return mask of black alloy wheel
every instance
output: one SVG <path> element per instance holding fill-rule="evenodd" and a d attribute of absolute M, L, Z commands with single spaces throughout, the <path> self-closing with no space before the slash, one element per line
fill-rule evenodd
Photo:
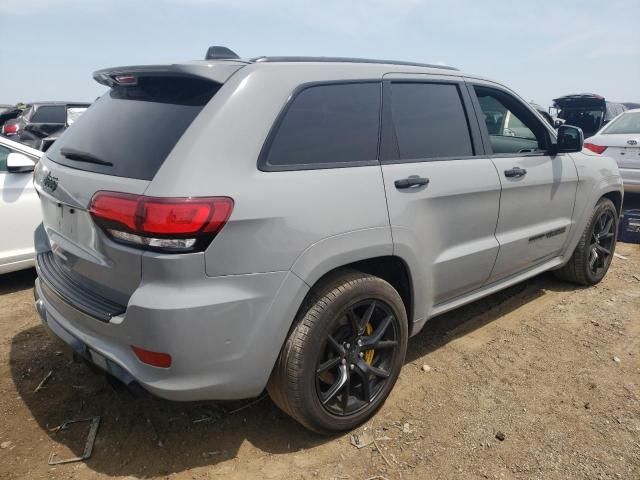
<path fill-rule="evenodd" d="M 335 415 L 346 416 L 354 414 L 375 400 L 389 378 L 394 356 L 398 348 L 399 327 L 398 322 L 390 307 L 380 300 L 366 299 L 346 308 L 335 318 L 319 358 L 316 370 L 316 389 L 320 402 L 327 411 Z"/>
<path fill-rule="evenodd" d="M 604 210 L 595 220 L 591 237 L 591 242 L 589 246 L 589 258 L 588 260 L 589 268 L 593 276 L 600 276 L 609 266 L 614 249 L 616 220 L 613 212 L 609 210 Z"/>
<path fill-rule="evenodd" d="M 594 285 L 601 281 L 606 274 L 612 261 L 616 244 L 619 213 L 613 202 L 608 198 L 601 198 L 597 203 L 587 224 L 568 262 L 559 269 L 554 271 L 555 275 L 561 279 L 585 286 Z"/>
<path fill-rule="evenodd" d="M 311 290 L 303 303 L 280 353 L 266 388 L 273 401 L 283 410 L 307 428 L 322 434 L 332 434 L 353 429 L 368 420 L 381 407 L 395 385 L 405 359 L 408 336 L 408 321 L 405 305 L 398 291 L 389 283 L 381 278 L 362 272 L 346 269 L 335 272 L 320 280 Z"/>

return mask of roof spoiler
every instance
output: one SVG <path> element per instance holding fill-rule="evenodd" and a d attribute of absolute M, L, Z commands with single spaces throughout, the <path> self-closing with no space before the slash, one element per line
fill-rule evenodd
<path fill-rule="evenodd" d="M 222 84 L 239 68 L 244 65 L 237 62 L 226 62 L 215 69 L 209 68 L 202 62 L 195 62 L 182 64 L 164 65 L 130 66 L 115 67 L 99 70 L 93 73 L 93 78 L 99 83 L 109 87 L 113 87 L 121 85 L 136 85 L 138 77 L 159 76 L 168 76 L 175 77 L 177 76 L 198 77 L 214 81 Z"/>

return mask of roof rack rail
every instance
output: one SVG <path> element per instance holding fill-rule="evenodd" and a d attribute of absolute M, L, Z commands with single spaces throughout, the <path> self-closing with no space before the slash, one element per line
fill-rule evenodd
<path fill-rule="evenodd" d="M 212 46 L 208 48 L 205 58 L 205 60 L 222 59 L 239 59 L 240 57 L 234 52 L 230 49 L 226 47 L 222 46 Z"/>
<path fill-rule="evenodd" d="M 457 68 L 449 66 L 404 61 L 386 60 L 362 58 L 340 57 L 324 57 L 302 56 L 263 56 L 250 59 L 251 62 L 258 63 L 289 62 L 328 62 L 351 63 L 384 64 L 407 66 L 413 66 L 435 68 L 449 70 L 458 70 Z"/>

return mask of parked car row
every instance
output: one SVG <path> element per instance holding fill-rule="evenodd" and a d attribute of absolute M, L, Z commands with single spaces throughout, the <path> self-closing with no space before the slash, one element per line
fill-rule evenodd
<path fill-rule="evenodd" d="M 19 108 L 7 109 L 8 117 L 4 122 L 0 122 L 2 126 L 2 134 L 24 144 L 42 151 L 46 151 L 65 129 L 70 125 L 88 108 L 90 104 L 79 102 L 35 102 L 30 104 L 24 105 Z"/>
<path fill-rule="evenodd" d="M 553 107 L 558 111 L 557 117 L 567 124 L 576 126 L 581 128 L 586 138 L 592 136 L 610 121 L 618 115 L 628 109 L 625 105 L 605 100 L 605 98 L 595 94 L 586 93 L 580 94 L 567 95 L 553 100 Z"/>

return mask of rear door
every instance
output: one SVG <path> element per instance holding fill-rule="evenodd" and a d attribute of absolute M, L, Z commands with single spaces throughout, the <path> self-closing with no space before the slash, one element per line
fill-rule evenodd
<path fill-rule="evenodd" d="M 571 225 L 578 178 L 574 162 L 568 154 L 549 155 L 547 150 L 552 140 L 546 124 L 524 103 L 507 90 L 493 84 L 477 81 L 469 82 L 469 89 L 476 109 L 484 120 L 480 126 L 502 185 L 500 212 L 496 233 L 500 249 L 490 281 L 497 281 L 537 265 L 562 253 Z"/>
<path fill-rule="evenodd" d="M 106 232 L 96 226 L 89 212 L 91 200 L 98 190 L 142 195 L 166 158 L 192 122 L 220 87 L 220 83 L 199 77 L 173 76 L 166 73 L 162 75 L 146 76 L 142 73 L 133 84 L 117 85 L 99 99 L 69 127 L 47 152 L 36 170 L 35 184 L 41 195 L 41 203 L 46 239 L 40 253 L 47 256 L 47 264 L 57 278 L 67 279 L 69 284 L 80 285 L 111 301 L 125 305 L 141 279 L 141 257 L 144 251 L 117 243 L 107 236 Z"/>
<path fill-rule="evenodd" d="M 410 262 L 410 267 L 428 289 L 426 305 L 427 309 L 480 287 L 489 277 L 498 252 L 498 243 L 494 235 L 498 216 L 500 192 L 500 181 L 491 160 L 484 154 L 478 127 L 464 82 L 457 77 L 392 74 L 385 76 L 383 106 L 382 165 L 395 252 Z"/>

